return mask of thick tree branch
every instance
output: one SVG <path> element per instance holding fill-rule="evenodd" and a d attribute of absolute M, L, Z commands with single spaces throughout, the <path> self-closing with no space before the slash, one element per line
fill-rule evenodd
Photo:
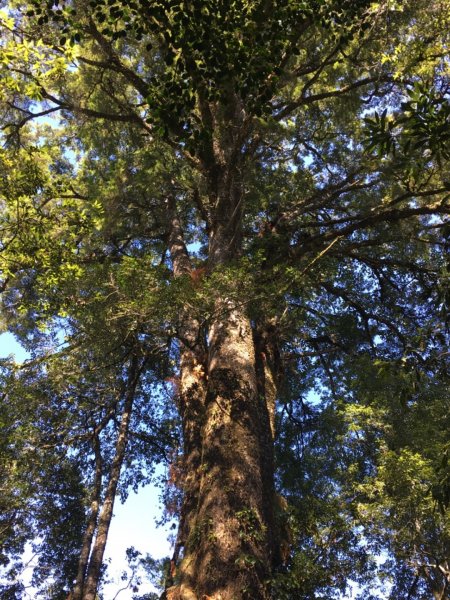
<path fill-rule="evenodd" d="M 46 114 L 62 110 L 82 114 L 90 117 L 108 120 L 114 122 L 126 122 L 137 123 L 147 131 L 151 130 L 145 120 L 132 111 L 128 114 L 111 113 L 88 108 L 60 98 L 49 92 L 33 74 L 22 69 L 11 68 L 11 72 L 16 72 L 32 80 L 38 85 L 43 98 L 51 102 L 57 106 L 49 108 Z M 9 127 L 19 129 L 32 118 L 29 119 L 26 119 L 18 124 L 10 123 L 6 125 Z M 37 112 L 36 117 L 44 116 Z"/>
<path fill-rule="evenodd" d="M 100 33 L 92 19 L 90 17 L 88 30 L 103 52 L 109 61 L 103 62 L 104 68 L 108 68 L 122 74 L 128 82 L 132 84 L 135 89 L 140 93 L 143 98 L 146 98 L 149 92 L 149 86 L 134 70 L 126 66 L 120 59 L 119 55 L 114 50 L 110 42 Z"/>
<path fill-rule="evenodd" d="M 347 237 L 357 231 L 367 229 L 375 225 L 383 223 L 394 223 L 404 219 L 422 216 L 433 215 L 450 215 L 450 209 L 445 204 L 447 197 L 440 202 L 431 206 L 425 206 L 414 208 L 411 207 L 400 209 L 381 210 L 368 215 L 357 215 L 328 222 L 324 222 L 320 224 L 323 227 L 332 228 L 324 233 L 309 237 L 303 240 L 298 244 L 292 247 L 290 254 L 294 258 L 299 256 L 312 247 L 317 247 L 318 244 L 326 243 L 338 236 L 343 237 Z M 446 191 L 446 187 L 441 189 L 424 192 L 419 196 L 430 196 L 439 194 Z M 343 223 L 349 223 L 346 226 L 339 228 L 332 227 Z M 418 194 L 410 194 L 413 196 L 418 196 Z"/>
<path fill-rule="evenodd" d="M 302 96 L 299 98 L 286 104 L 280 111 L 273 115 L 273 118 L 277 120 L 281 120 L 287 117 L 295 110 L 301 106 L 309 105 L 319 101 L 331 98 L 343 96 L 359 88 L 378 82 L 394 83 L 393 78 L 380 78 L 380 76 L 374 77 L 366 77 L 356 81 L 341 88 L 320 93 Z M 310 88 L 308 84 L 304 89 L 304 93 Z"/>

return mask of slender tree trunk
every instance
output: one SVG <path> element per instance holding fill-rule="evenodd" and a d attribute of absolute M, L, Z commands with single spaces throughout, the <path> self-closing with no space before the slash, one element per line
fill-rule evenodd
<path fill-rule="evenodd" d="M 102 461 L 100 449 L 100 444 L 97 431 L 95 431 L 93 437 L 93 445 L 95 457 L 95 473 L 90 513 L 86 529 L 83 538 L 83 542 L 78 562 L 78 566 L 74 589 L 71 596 L 72 600 L 83 600 L 83 590 L 85 577 L 93 540 L 97 524 L 101 496 L 102 478 Z"/>
<path fill-rule="evenodd" d="M 88 567 L 82 596 L 82 600 L 95 600 L 100 579 L 104 553 L 113 512 L 114 503 L 128 439 L 129 426 L 136 389 L 143 366 L 139 367 L 137 356 L 132 356 L 124 405 L 121 418 L 114 457 L 110 469 L 108 485 L 98 521 L 97 532 Z"/>

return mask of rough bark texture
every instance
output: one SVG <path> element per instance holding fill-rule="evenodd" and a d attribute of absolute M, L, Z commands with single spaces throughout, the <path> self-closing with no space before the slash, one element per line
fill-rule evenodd
<path fill-rule="evenodd" d="M 208 596 L 223 600 L 266 597 L 264 582 L 271 572 L 272 552 L 272 523 L 268 513 L 273 489 L 272 448 L 269 416 L 264 398 L 259 395 L 255 367 L 255 356 L 251 326 L 245 313 L 227 298 L 218 300 L 216 319 L 210 329 L 207 410 L 203 431 L 202 480 L 195 529 L 191 531 L 190 542 L 196 550 L 198 597 Z"/>
<path fill-rule="evenodd" d="M 179 570 L 179 585 L 168 589 L 165 595 L 184 600 L 240 600 L 246 598 L 257 600 L 267 598 L 266 583 L 276 559 L 273 507 L 274 492 L 273 475 L 273 442 L 275 383 L 268 370 L 262 382 L 251 324 L 233 289 L 229 295 L 217 294 L 214 315 L 209 324 L 206 371 L 201 371 L 195 345 L 188 348 L 184 345 L 181 355 L 181 412 L 184 433 L 186 478 L 184 488 L 185 496 L 181 518 L 179 543 L 183 548 L 183 558 Z M 242 193 L 240 156 L 242 131 L 244 126 L 238 104 L 233 104 L 225 115 L 208 114 L 208 107 L 203 107 L 207 118 L 211 120 L 217 133 L 213 141 L 210 155 L 204 160 L 210 210 L 208 271 L 211 273 L 239 257 L 241 245 Z M 189 266 L 183 256 L 187 256 L 174 232 L 182 230 L 172 221 L 171 254 L 176 276 L 188 271 Z M 196 323 L 186 314 L 184 336 L 194 335 Z"/>
<path fill-rule="evenodd" d="M 184 401 L 205 406 L 201 414 L 185 410 L 184 415 L 186 484 L 180 529 L 180 542 L 184 548 L 184 557 L 180 567 L 179 597 L 183 600 L 195 600 L 209 598 L 216 600 L 237 600 L 243 598 L 266 598 L 265 579 L 269 576 L 274 558 L 273 497 L 273 451 L 270 418 L 264 398 L 258 392 L 252 331 L 247 316 L 229 300 L 220 301 L 219 316 L 212 325 L 209 338 L 207 394 L 204 399 L 204 387 L 196 383 L 185 389 Z M 171 587 L 171 595 L 178 593 Z"/>

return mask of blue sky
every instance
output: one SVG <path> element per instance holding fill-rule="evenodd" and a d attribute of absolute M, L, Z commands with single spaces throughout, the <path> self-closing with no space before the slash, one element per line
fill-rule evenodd
<path fill-rule="evenodd" d="M 104 600 L 111 600 L 115 597 L 119 600 L 131 600 L 132 592 L 128 589 L 116 594 L 125 585 L 121 578 L 121 572 L 127 568 L 125 552 L 128 547 L 133 546 L 143 554 L 149 553 L 154 558 L 161 558 L 171 554 L 170 546 L 167 540 L 168 532 L 162 528 L 157 528 L 155 522 L 161 515 L 161 508 L 158 496 L 159 490 L 154 486 L 145 486 L 137 494 L 132 492 L 124 504 L 117 500 L 115 506 L 114 514 L 106 549 L 106 558 L 111 560 L 109 575 L 112 582 L 104 588 Z M 2 333 L 0 337 L 0 358 L 13 354 L 17 362 L 21 362 L 27 358 L 27 354 L 10 333 Z M 152 591 L 152 587 L 148 585 L 141 585 L 139 592 L 142 593 Z"/>
<path fill-rule="evenodd" d="M 15 355 L 16 362 L 21 362 L 27 358 L 27 354 L 12 334 L 8 333 L 4 333 L 0 335 L 0 358 L 3 358 L 11 354 Z"/>
<path fill-rule="evenodd" d="M 161 558 L 171 554 L 170 546 L 167 540 L 167 532 L 155 526 L 155 518 L 159 517 L 161 513 L 157 488 L 153 486 L 144 487 L 136 494 L 132 493 L 123 505 L 117 500 L 107 544 L 106 557 L 111 559 L 110 575 L 114 582 L 105 587 L 104 599 L 108 600 L 112 599 L 119 589 L 124 586 L 120 578 L 121 571 L 126 569 L 125 551 L 128 547 L 133 546 L 144 554 L 148 553 L 154 558 Z M 132 594 L 127 590 L 120 593 L 117 600 L 131 600 Z M 153 587 L 141 585 L 139 592 L 142 593 L 152 591 Z"/>

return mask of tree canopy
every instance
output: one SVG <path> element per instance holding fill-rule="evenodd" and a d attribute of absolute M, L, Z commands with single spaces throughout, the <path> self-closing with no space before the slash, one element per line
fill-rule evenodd
<path fill-rule="evenodd" d="M 171 559 L 164 567 L 163 597 L 169 600 L 244 600 L 338 598 L 356 581 L 360 598 L 450 598 L 448 324 L 450 151 L 449 2 L 242 0 L 27 1 L 1 3 L 0 86 L 0 284 L 3 329 L 14 333 L 32 357 L 19 366 L 9 359 L 2 361 L 0 418 L 5 435 L 0 442 L 2 503 L 0 557 L 5 573 L 1 597 L 21 599 L 20 558 L 27 540 L 34 544 L 39 557 L 33 581 L 45 597 L 94 600 L 102 585 L 104 551 L 115 498 L 150 482 L 157 463 L 168 464 L 163 493 L 168 515 L 177 517 L 179 529 Z"/>

